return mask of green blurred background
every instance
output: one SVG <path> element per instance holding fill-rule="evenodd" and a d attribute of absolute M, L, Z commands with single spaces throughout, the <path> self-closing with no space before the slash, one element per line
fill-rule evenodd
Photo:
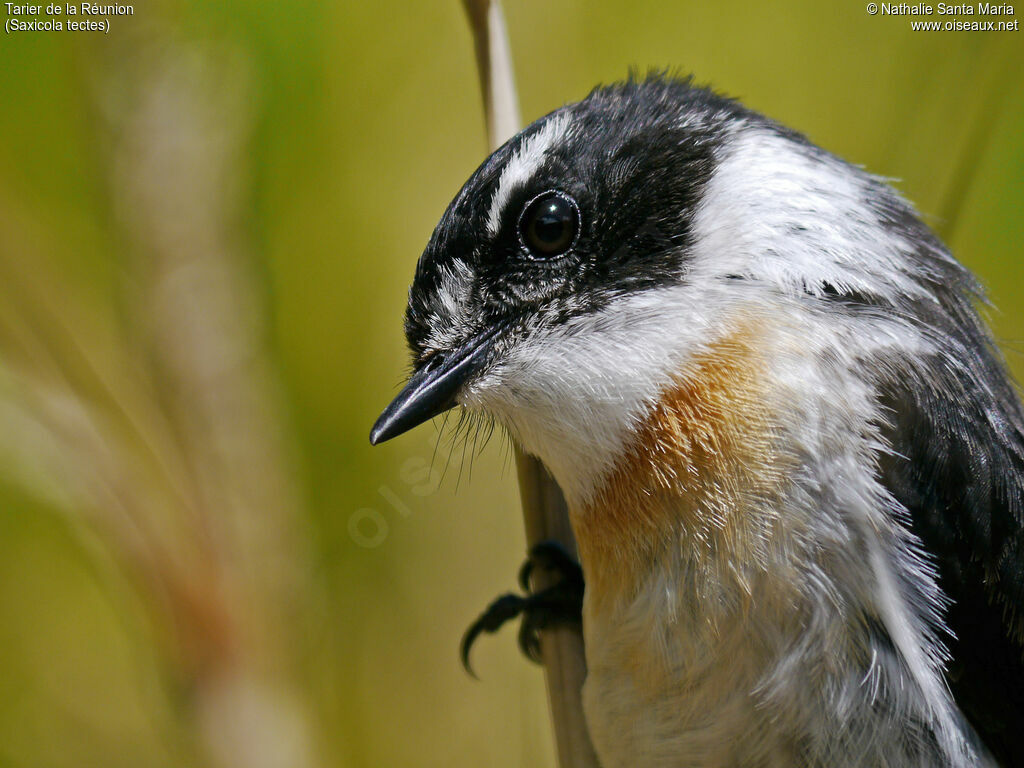
<path fill-rule="evenodd" d="M 111 17 L 110 33 L 20 32 L 0 43 L 0 766 L 345 766 L 554 765 L 541 671 L 518 657 L 512 631 L 477 644 L 475 682 L 459 668 L 456 650 L 462 629 L 495 594 L 511 587 L 525 545 L 508 446 L 496 438 L 476 457 L 427 426 L 373 450 L 367 432 L 407 370 L 400 321 L 414 264 L 444 207 L 487 152 L 471 42 L 458 0 L 337 4 L 307 0 L 145 0 L 131 17 Z M 900 179 L 898 186 L 990 289 L 993 325 L 1019 379 L 1024 373 L 1024 268 L 1020 248 L 1024 203 L 1024 51 L 1022 33 L 912 32 L 907 17 L 869 16 L 862 2 L 509 1 L 506 9 L 524 117 L 528 121 L 638 67 L 675 67 L 808 134 L 813 141 L 876 173 Z"/>

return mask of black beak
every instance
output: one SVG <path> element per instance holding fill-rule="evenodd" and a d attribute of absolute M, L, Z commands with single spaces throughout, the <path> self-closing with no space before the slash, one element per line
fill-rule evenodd
<path fill-rule="evenodd" d="M 386 408 L 375 423 L 370 434 L 370 443 L 376 445 L 399 435 L 444 412 L 455 406 L 458 393 L 465 382 L 482 367 L 493 345 L 493 341 L 500 328 L 492 328 L 466 342 L 462 347 L 446 354 L 438 353 L 412 375 L 405 387 Z"/>

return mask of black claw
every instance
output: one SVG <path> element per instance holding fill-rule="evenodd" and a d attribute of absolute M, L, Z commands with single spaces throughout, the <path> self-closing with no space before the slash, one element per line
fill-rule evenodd
<path fill-rule="evenodd" d="M 475 677 L 469 662 L 470 647 L 482 632 L 494 633 L 509 620 L 522 616 L 518 639 L 519 648 L 531 661 L 540 662 L 540 631 L 557 626 L 581 626 L 584 583 L 581 568 L 558 542 L 546 541 L 534 546 L 519 573 L 519 582 L 525 592 L 529 592 L 529 582 L 536 567 L 557 572 L 562 577 L 550 587 L 524 597 L 512 594 L 502 596 L 495 600 L 467 630 L 462 639 L 460 653 L 463 665 L 468 672 Z"/>
<path fill-rule="evenodd" d="M 527 603 L 527 599 L 513 594 L 506 594 L 493 601 L 477 620 L 470 625 L 464 634 L 460 646 L 460 656 L 464 667 L 469 674 L 476 677 L 469 660 L 470 649 L 477 638 L 483 632 L 494 633 L 508 621 L 515 618 L 523 612 Z"/>
<path fill-rule="evenodd" d="M 535 563 L 532 557 L 532 549 L 530 554 L 523 563 L 518 573 L 517 581 L 521 589 L 525 592 L 530 592 L 530 580 L 534 567 Z"/>

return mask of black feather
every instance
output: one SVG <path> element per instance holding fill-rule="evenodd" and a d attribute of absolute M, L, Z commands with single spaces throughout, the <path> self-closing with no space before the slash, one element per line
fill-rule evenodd
<path fill-rule="evenodd" d="M 946 678 L 958 705 L 993 755 L 1005 766 L 1024 766 L 1024 412 L 1016 389 L 975 308 L 979 290 L 970 275 L 955 262 L 931 259 L 937 242 L 926 227 L 893 205 L 883 215 L 888 226 L 909 229 L 924 249 L 918 258 L 928 259 L 929 290 L 939 301 L 910 303 L 899 310 L 930 327 L 935 337 L 958 355 L 954 366 L 944 353 L 924 361 L 922 374 L 885 383 L 881 402 L 889 417 L 883 432 L 893 451 L 881 461 L 883 482 L 910 514 L 912 528 L 938 571 L 940 586 L 950 602 L 944 619 L 953 636 L 945 640 L 951 656 Z"/>

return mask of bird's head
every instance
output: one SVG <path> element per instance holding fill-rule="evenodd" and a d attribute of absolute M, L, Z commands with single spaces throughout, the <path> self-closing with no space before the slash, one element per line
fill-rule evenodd
<path fill-rule="evenodd" d="M 852 296 L 893 303 L 922 294 L 921 270 L 911 270 L 900 260 L 921 246 L 900 240 L 899 223 L 914 217 L 881 183 L 809 144 L 806 140 L 734 102 L 682 81 L 656 77 L 604 88 L 535 122 L 489 157 L 471 177 L 444 214 L 418 264 L 404 324 L 413 356 L 413 376 L 373 427 L 371 442 L 381 443 L 458 404 L 497 419 L 529 451 L 541 457 L 571 497 L 582 498 L 612 468 L 654 404 L 692 362 L 739 329 L 774 323 L 800 305 Z"/>

